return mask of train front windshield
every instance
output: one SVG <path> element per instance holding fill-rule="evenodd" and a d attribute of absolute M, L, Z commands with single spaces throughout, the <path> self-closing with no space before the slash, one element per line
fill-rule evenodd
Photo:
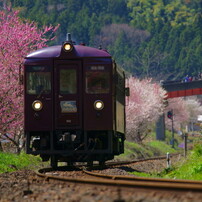
<path fill-rule="evenodd" d="M 25 70 L 27 70 L 26 81 L 27 91 L 26 89 L 27 94 L 33 95 L 44 94 L 50 94 L 51 92 L 51 75 L 50 68 L 45 66 L 30 66 Z"/>
<path fill-rule="evenodd" d="M 109 74 L 109 72 L 101 71 L 87 71 L 86 74 L 86 93 L 91 94 L 105 94 L 109 93 L 110 89 Z"/>

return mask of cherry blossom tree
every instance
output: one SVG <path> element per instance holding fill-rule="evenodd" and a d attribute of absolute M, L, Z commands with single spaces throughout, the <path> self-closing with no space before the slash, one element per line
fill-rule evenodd
<path fill-rule="evenodd" d="M 161 88 L 159 84 L 154 83 L 153 84 L 151 79 L 138 80 L 137 78 L 131 77 L 128 80 L 128 85 L 130 88 L 130 95 L 126 108 L 126 130 L 127 138 L 135 141 L 140 142 L 146 137 L 147 133 L 151 126 L 151 124 L 155 123 L 159 117 L 159 116 L 163 114 L 164 110 L 164 103 L 163 101 L 166 96 L 166 91 Z"/>
<path fill-rule="evenodd" d="M 46 42 L 54 39 L 54 34 L 59 27 L 48 26 L 44 27 L 40 30 L 34 22 L 29 22 L 28 20 L 20 19 L 18 15 L 19 13 L 18 11 L 14 11 L 10 8 L 6 8 L 6 9 L 0 12 L 0 34 L 1 38 L 0 43 L 0 138 L 8 138 L 19 150 L 19 143 L 22 139 L 23 131 L 23 88 L 19 84 L 19 80 L 22 69 L 21 65 L 25 56 L 30 52 L 39 48 L 46 46 Z"/>
<path fill-rule="evenodd" d="M 189 121 L 192 120 L 196 122 L 199 114 L 200 116 L 202 113 L 202 106 L 200 100 L 195 97 L 190 97 L 187 99 L 185 99 L 186 107 L 189 114 L 190 119 L 189 120 Z"/>
<path fill-rule="evenodd" d="M 180 129 L 185 128 L 185 126 L 191 122 L 196 122 L 197 120 L 198 115 L 202 114 L 202 107 L 199 100 L 195 97 L 190 97 L 188 98 L 176 98 L 168 99 L 168 103 L 169 103 L 165 110 L 166 114 L 167 112 L 172 110 L 173 112 L 173 116 L 174 130 L 177 131 L 182 130 Z M 167 128 L 171 130 L 172 125 L 171 124 L 171 120 L 166 117 L 165 121 L 166 125 Z"/>
<path fill-rule="evenodd" d="M 185 101 L 184 99 L 180 97 L 181 98 L 174 98 L 168 99 L 168 106 L 166 107 L 165 112 L 167 115 L 167 112 L 172 110 L 173 114 L 173 123 L 174 130 L 178 131 L 181 130 L 181 127 L 183 123 L 187 122 L 189 118 L 189 114 L 187 110 Z M 166 128 L 170 130 L 171 130 L 172 126 L 172 120 L 165 116 L 166 117 L 165 120 Z"/>
<path fill-rule="evenodd" d="M 187 110 L 189 114 L 189 119 L 187 123 L 187 125 L 190 125 L 191 126 L 191 130 L 193 130 L 193 123 L 196 123 L 198 120 L 198 116 L 202 114 L 202 109 L 201 102 L 195 97 L 191 97 L 185 100 Z"/>

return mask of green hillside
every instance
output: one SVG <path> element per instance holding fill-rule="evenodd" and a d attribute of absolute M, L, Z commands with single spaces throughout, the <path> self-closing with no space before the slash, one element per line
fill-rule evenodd
<path fill-rule="evenodd" d="M 54 25 L 60 24 L 55 43 L 59 44 L 65 39 L 67 31 L 73 35 L 73 39 L 78 43 L 84 42 L 88 45 L 96 47 L 100 45 L 114 56 L 118 64 L 131 73 L 139 77 L 152 77 L 158 80 L 182 79 L 185 75 L 196 76 L 202 72 L 202 0 L 76 0 L 19 0 L 10 0 L 12 7 L 21 10 L 21 16 L 37 22 L 39 26 L 51 24 Z M 1 2 L 2 7 L 3 9 L 3 0 Z"/>

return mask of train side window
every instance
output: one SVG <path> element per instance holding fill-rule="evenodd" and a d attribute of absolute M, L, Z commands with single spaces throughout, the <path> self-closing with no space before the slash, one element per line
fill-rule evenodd
<path fill-rule="evenodd" d="M 27 73 L 26 82 L 27 90 L 27 94 L 35 95 L 42 94 L 50 94 L 51 92 L 51 73 L 48 68 L 49 67 L 37 66 L 29 66 L 31 67 L 27 67 Z"/>
<path fill-rule="evenodd" d="M 109 77 L 109 72 L 93 71 L 87 71 L 86 74 L 86 93 L 91 94 L 104 94 L 109 93 L 110 86 Z"/>
<path fill-rule="evenodd" d="M 60 72 L 60 94 L 76 94 L 77 92 L 77 87 L 76 70 L 74 69 L 61 69 Z"/>

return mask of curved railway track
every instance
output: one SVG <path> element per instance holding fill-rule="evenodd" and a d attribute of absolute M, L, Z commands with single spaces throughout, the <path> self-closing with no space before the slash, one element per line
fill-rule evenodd
<path fill-rule="evenodd" d="M 170 189 L 174 189 L 174 190 L 178 189 L 182 190 L 201 191 L 202 189 L 202 181 L 182 180 L 163 179 L 159 178 L 154 178 L 134 177 L 128 176 L 112 175 L 108 175 L 96 173 L 84 170 L 83 172 L 91 176 L 99 177 L 105 179 L 107 179 L 114 182 L 114 185 L 127 186 L 139 187 L 148 188 Z"/>
<path fill-rule="evenodd" d="M 53 180 L 57 180 L 75 183 L 91 184 L 98 185 L 102 185 L 106 186 L 109 185 L 111 186 L 128 187 L 143 188 L 171 190 L 197 191 L 202 191 L 202 181 L 184 180 L 160 179 L 162 178 L 153 178 L 135 177 L 131 176 L 113 175 L 108 175 L 104 174 L 96 173 L 96 171 L 87 171 L 86 168 L 81 168 L 84 166 L 75 167 L 83 172 L 86 175 L 85 178 L 66 177 L 62 176 L 56 176 L 52 173 L 51 175 L 50 172 L 54 171 L 50 168 L 42 169 L 36 172 L 37 175 L 46 179 L 47 180 L 51 179 Z M 132 163 L 136 163 L 139 161 L 134 161 L 130 162 L 114 162 L 106 165 L 111 167 L 111 166 L 127 164 Z M 59 170 L 63 171 L 68 167 L 60 167 Z"/>

